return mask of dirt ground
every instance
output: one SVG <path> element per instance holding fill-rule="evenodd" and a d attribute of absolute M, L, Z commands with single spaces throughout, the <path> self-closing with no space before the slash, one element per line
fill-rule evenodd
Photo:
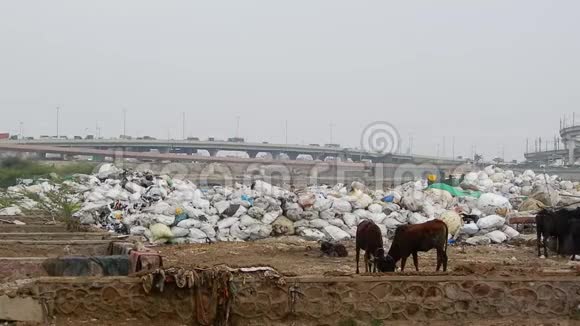
<path fill-rule="evenodd" d="M 335 276 L 353 274 L 356 270 L 354 241 L 345 242 L 350 256 L 343 258 L 322 256 L 317 242 L 305 241 L 296 237 L 285 237 L 283 238 L 273 238 L 261 241 L 240 243 L 217 243 L 209 245 L 191 245 L 165 246 L 154 248 L 164 255 L 166 266 L 211 266 L 224 264 L 233 267 L 272 266 L 285 276 Z M 448 247 L 448 272 L 457 275 L 479 275 L 484 276 L 497 275 L 504 276 L 529 275 L 529 273 L 555 273 L 566 272 L 576 268 L 576 264 L 569 261 L 569 257 L 550 256 L 548 259 L 538 258 L 535 239 L 531 237 L 527 241 L 511 244 L 480 246 L 458 245 Z M 421 274 L 429 274 L 436 271 L 436 252 L 419 253 L 419 262 Z M 410 275 L 416 273 L 411 257 L 407 262 L 405 273 Z M 360 269 L 364 273 L 363 257 L 362 251 Z"/>

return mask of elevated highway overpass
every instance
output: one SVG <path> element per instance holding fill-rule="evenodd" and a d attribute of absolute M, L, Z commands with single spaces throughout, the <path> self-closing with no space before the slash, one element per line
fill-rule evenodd
<path fill-rule="evenodd" d="M 368 161 L 358 162 L 299 160 L 260 158 L 242 158 L 194 155 L 179 153 L 142 152 L 138 151 L 125 151 L 118 147 L 114 149 L 98 149 L 87 147 L 63 147 L 38 144 L 21 144 L 10 142 L 0 142 L 0 152 L 37 153 L 42 156 L 48 154 L 58 154 L 65 158 L 69 158 L 76 155 L 89 156 L 103 160 L 107 158 L 128 165 L 129 167 L 149 169 L 165 174 L 178 174 L 200 184 L 209 183 L 219 183 L 224 184 L 236 182 L 242 182 L 246 183 L 251 180 L 262 179 L 275 184 L 292 184 L 298 186 L 325 183 L 329 184 L 346 183 L 356 180 L 363 181 L 368 185 L 382 189 L 386 186 L 407 180 L 412 180 L 418 177 L 423 177 L 428 173 L 461 173 L 468 171 L 470 167 L 457 162 L 450 162 L 446 160 L 434 160 L 428 161 L 428 157 L 418 157 L 417 161 L 377 163 L 372 163 Z M 126 163 L 127 158 L 136 159 L 142 163 Z"/>
<path fill-rule="evenodd" d="M 580 125 L 574 125 L 576 126 L 565 127 L 560 129 L 560 136 L 565 148 L 563 149 L 556 148 L 556 149 L 542 151 L 540 146 L 540 150 L 535 152 L 525 153 L 525 158 L 530 161 L 545 162 L 561 159 L 565 161 L 570 165 L 574 165 L 578 157 L 580 157 Z"/>
<path fill-rule="evenodd" d="M 3 141 L 0 145 L 15 145 L 42 146 L 70 148 L 122 151 L 127 154 L 133 152 L 146 154 L 155 151 L 161 154 L 174 154 L 189 155 L 199 157 L 199 151 L 207 151 L 211 157 L 217 157 L 220 151 L 229 151 L 244 152 L 248 154 L 249 158 L 257 158 L 260 153 L 270 154 L 273 159 L 282 159 L 284 153 L 291 160 L 295 160 L 301 155 L 310 155 L 313 160 L 324 160 L 328 157 L 337 158 L 344 162 L 351 160 L 356 162 L 365 160 L 377 163 L 429 163 L 436 162 L 448 164 L 460 164 L 464 161 L 415 155 L 407 155 L 394 153 L 385 155 L 378 153 L 373 153 L 357 149 L 329 147 L 325 146 L 276 144 L 260 143 L 213 141 L 167 140 L 128 140 L 108 139 L 86 140 L 41 139 L 33 140 Z"/>

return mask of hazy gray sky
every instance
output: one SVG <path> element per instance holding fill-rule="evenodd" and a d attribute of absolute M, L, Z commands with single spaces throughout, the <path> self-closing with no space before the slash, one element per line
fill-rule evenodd
<path fill-rule="evenodd" d="M 236 116 L 240 116 L 240 135 L 251 141 L 284 142 L 284 120 L 288 120 L 290 143 L 329 143 L 330 123 L 334 123 L 334 142 L 353 147 L 359 145 L 362 129 L 372 121 L 387 120 L 398 128 L 406 149 L 409 135 L 414 137 L 414 153 L 433 154 L 446 136 L 446 153 L 451 154 L 451 138 L 455 136 L 456 154 L 469 154 L 471 143 L 488 158 L 497 155 L 504 144 L 507 158 L 522 158 L 526 137 L 542 136 L 552 138 L 557 131 L 560 117 L 580 108 L 580 0 L 400 1 L 307 0 L 271 1 L 232 0 L 228 1 L 61 1 L 0 1 L 0 131 L 17 132 L 20 120 L 24 123 L 24 135 L 55 134 L 55 107 L 61 106 L 61 135 L 94 134 L 97 122 L 106 136 L 122 134 L 122 108 L 128 108 L 128 134 L 181 138 L 181 111 L 187 114 L 187 135 L 203 138 L 236 136 Z"/>

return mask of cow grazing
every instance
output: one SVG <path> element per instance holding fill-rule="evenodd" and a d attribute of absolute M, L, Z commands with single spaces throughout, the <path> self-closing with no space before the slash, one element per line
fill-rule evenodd
<path fill-rule="evenodd" d="M 396 264 L 401 259 L 401 271 L 404 271 L 407 258 L 412 254 L 416 271 L 419 271 L 417 252 L 426 252 L 432 249 L 437 249 L 437 272 L 443 265 L 443 271 L 446 271 L 448 258 L 446 253 L 448 237 L 448 229 L 446 224 L 440 220 L 433 220 L 420 224 L 399 226 L 396 230 L 394 238 L 386 259 L 388 264 L 387 271 L 392 272 L 395 270 Z"/>
<path fill-rule="evenodd" d="M 541 256 L 541 249 L 543 246 L 544 256 L 548 258 L 547 243 L 548 237 L 556 237 L 557 241 L 557 246 L 556 250 L 557 254 L 576 254 L 578 246 L 575 245 L 574 238 L 579 236 L 580 229 L 577 224 L 580 223 L 580 208 L 571 210 L 567 209 L 561 209 L 553 210 L 545 208 L 541 210 L 536 216 L 537 244 L 538 252 L 538 256 Z"/>
<path fill-rule="evenodd" d="M 361 249 L 365 251 L 364 258 L 365 272 L 370 272 L 372 266 L 372 271 L 376 272 L 378 266 L 380 272 L 386 272 L 387 262 L 384 253 L 382 234 L 380 229 L 372 220 L 364 220 L 358 225 L 356 235 L 356 273 L 359 274 L 359 263 L 360 251 Z"/>
<path fill-rule="evenodd" d="M 323 255 L 326 255 L 332 257 L 346 257 L 348 256 L 348 252 L 346 248 L 343 244 L 328 242 L 330 241 L 322 241 L 321 243 L 321 247 L 320 249 Z"/>

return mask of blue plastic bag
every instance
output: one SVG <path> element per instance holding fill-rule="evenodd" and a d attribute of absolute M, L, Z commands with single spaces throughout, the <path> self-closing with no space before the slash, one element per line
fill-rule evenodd
<path fill-rule="evenodd" d="M 387 195 L 389 196 L 385 196 L 383 199 L 383 203 L 384 202 L 390 203 L 394 201 L 394 196 L 392 195 Z"/>
<path fill-rule="evenodd" d="M 241 197 L 242 200 L 247 202 L 251 205 L 249 206 L 253 206 L 254 199 L 247 195 L 243 194 Z"/>

